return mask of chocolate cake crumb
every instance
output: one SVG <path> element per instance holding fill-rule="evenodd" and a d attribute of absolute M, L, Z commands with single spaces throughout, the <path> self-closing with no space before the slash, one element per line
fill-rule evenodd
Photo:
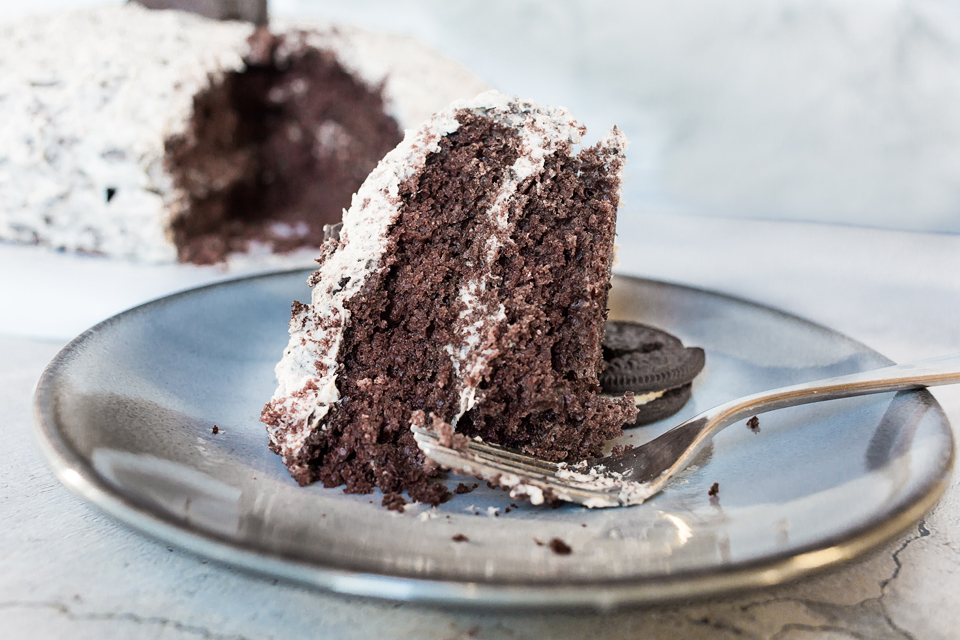
<path fill-rule="evenodd" d="M 549 543 L 549 547 L 555 554 L 560 555 L 569 555 L 573 552 L 572 548 L 559 538 L 553 538 Z"/>
<path fill-rule="evenodd" d="M 719 482 L 714 482 L 708 491 L 708 496 L 713 497 L 718 496 L 719 492 Z"/>
<path fill-rule="evenodd" d="M 753 416 L 746 421 L 746 425 L 749 429 L 755 433 L 760 432 L 759 424 L 759 420 L 758 416 Z"/>
<path fill-rule="evenodd" d="M 404 513 L 404 507 L 407 503 L 407 501 L 400 493 L 392 492 L 384 495 L 382 505 L 388 509 Z"/>
<path fill-rule="evenodd" d="M 622 445 L 617 445 L 611 448 L 611 456 L 617 457 L 622 456 L 625 451 L 625 447 Z"/>
<path fill-rule="evenodd" d="M 430 430 L 437 434 L 438 445 L 458 451 L 466 451 L 468 447 L 469 441 L 464 435 L 456 433 L 452 424 L 445 421 L 435 414 L 431 412 L 430 417 Z M 424 411 L 414 411 L 411 417 L 411 423 L 422 427 L 425 422 L 423 415 Z M 364 388 L 361 384 L 365 380 L 362 380 L 357 383 L 359 387 Z M 371 381 L 368 386 L 372 385 Z"/>
<path fill-rule="evenodd" d="M 219 427 L 217 425 L 213 425 L 211 432 L 215 435 L 219 433 L 220 431 Z"/>
<path fill-rule="evenodd" d="M 476 485 L 475 484 L 473 488 L 461 482 L 457 486 L 454 491 L 454 493 L 460 495 L 469 493 L 473 491 Z"/>
<path fill-rule="evenodd" d="M 451 537 L 452 541 L 460 543 L 461 542 L 469 542 L 469 538 L 465 535 L 461 533 L 458 533 Z"/>

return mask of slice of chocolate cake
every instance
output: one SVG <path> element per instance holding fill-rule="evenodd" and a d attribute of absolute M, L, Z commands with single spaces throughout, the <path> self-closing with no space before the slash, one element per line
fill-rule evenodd
<path fill-rule="evenodd" d="M 338 238 L 324 243 L 310 305 L 294 303 L 290 342 L 277 368 L 279 387 L 263 412 L 272 450 L 281 455 L 292 476 L 302 485 L 318 480 L 328 487 L 344 485 L 350 493 L 382 489 L 389 505 L 397 505 L 397 492 L 407 490 L 413 499 L 436 504 L 448 495 L 443 485 L 427 482 L 431 473 L 410 432 L 410 423 L 428 421 L 438 429 L 511 446 L 551 460 L 576 460 L 600 454 L 603 441 L 621 434 L 621 425 L 636 416 L 631 397 L 601 398 L 598 379 L 617 210 L 626 139 L 615 127 L 593 148 L 575 149 L 585 129 L 564 109 L 547 108 L 489 91 L 472 100 L 452 103 L 387 155 L 355 195 Z"/>

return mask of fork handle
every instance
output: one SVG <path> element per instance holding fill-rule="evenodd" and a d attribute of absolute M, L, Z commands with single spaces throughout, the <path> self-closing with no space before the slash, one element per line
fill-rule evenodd
<path fill-rule="evenodd" d="M 724 403 L 707 412 L 709 421 L 717 424 L 711 431 L 716 431 L 732 423 L 755 414 L 782 408 L 827 400 L 863 395 L 949 384 L 960 383 L 960 354 L 952 354 L 931 359 L 913 362 L 765 391 Z"/>

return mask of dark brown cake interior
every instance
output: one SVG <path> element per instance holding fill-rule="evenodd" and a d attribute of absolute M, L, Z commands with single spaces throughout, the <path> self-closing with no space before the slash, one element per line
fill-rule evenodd
<path fill-rule="evenodd" d="M 333 407 L 296 466 L 310 470 L 296 477 L 302 485 L 319 479 L 327 487 L 345 485 L 347 493 L 366 493 L 377 487 L 387 494 L 383 504 L 395 508 L 404 503 L 398 492 L 405 490 L 416 500 L 436 504 L 450 495 L 444 486 L 427 481 L 430 473 L 409 429 L 414 410 L 432 414 L 436 424 L 453 421 L 460 401 L 453 364 L 445 346 L 460 343 L 457 330 L 463 305 L 458 293 L 464 279 L 476 279 L 489 223 L 486 215 L 505 173 L 519 156 L 519 145 L 516 132 L 466 111 L 458 113 L 459 129 L 441 140 L 439 151 L 428 156 L 424 171 L 402 186 L 400 215 L 388 238 L 387 268 L 369 279 L 363 292 L 347 304 L 351 317 L 340 348 L 338 384 L 341 401 Z M 498 324 L 496 339 L 502 350 L 483 383 L 483 401 L 459 420 L 456 431 L 517 447 L 552 460 L 578 459 L 600 454 L 602 442 L 621 433 L 620 427 L 635 410 L 631 401 L 612 402 L 598 397 L 597 377 L 614 231 L 618 178 L 609 176 L 595 148 L 572 158 L 562 153 L 547 159 L 545 172 L 523 184 L 509 214 L 517 224 L 481 297 L 503 303 L 507 318 Z M 279 419 L 268 404 L 263 421 L 276 426 Z"/>
<path fill-rule="evenodd" d="M 252 50 L 242 71 L 227 73 L 221 81 L 194 98 L 194 113 L 188 133 L 167 139 L 167 167 L 176 182 L 189 196 L 189 209 L 174 220 L 172 227 L 180 261 L 207 264 L 218 262 L 231 252 L 247 250 L 250 240 L 268 242 L 277 253 L 305 246 L 319 246 L 323 239 L 323 225 L 338 222 L 351 197 L 379 160 L 403 138 L 395 120 L 385 114 L 381 90 L 370 90 L 343 68 L 331 52 L 307 48 L 279 61 L 276 52 L 283 36 L 273 36 L 263 27 L 251 37 Z"/>

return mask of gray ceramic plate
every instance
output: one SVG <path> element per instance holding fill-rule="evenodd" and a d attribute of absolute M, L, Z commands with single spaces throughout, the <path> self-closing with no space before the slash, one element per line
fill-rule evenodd
<path fill-rule="evenodd" d="M 274 389 L 273 368 L 284 347 L 291 301 L 308 299 L 307 272 L 300 271 L 234 281 L 182 293 L 141 306 L 98 325 L 69 344 L 46 369 L 35 396 L 40 440 L 58 477 L 84 499 L 139 530 L 202 555 L 237 566 L 346 593 L 428 602 L 512 606 L 583 606 L 603 608 L 703 596 L 777 583 L 849 559 L 893 536 L 921 517 L 945 489 L 953 457 L 953 439 L 943 411 L 926 391 L 864 397 L 788 409 L 761 416 L 759 434 L 737 424 L 722 432 L 689 470 L 648 503 L 632 508 L 590 511 L 577 506 L 512 508 L 507 494 L 482 486 L 433 510 L 417 505 L 401 515 L 379 507 L 381 495 L 344 495 L 339 489 L 299 488 L 268 448 L 258 412 Z M 765 307 L 713 293 L 656 282 L 617 277 L 610 298 L 612 319 L 634 319 L 662 327 L 707 351 L 707 366 L 695 383 L 693 399 L 675 418 L 629 433 L 623 441 L 642 442 L 707 407 L 754 391 L 881 366 L 890 362 L 864 346 L 827 329 Z M 546 543 L 557 537 L 574 549 L 570 555 L 556 555 Z M 710 500 L 706 491 L 719 482 L 719 500 Z M 458 533 L 470 541 L 453 542 Z"/>

